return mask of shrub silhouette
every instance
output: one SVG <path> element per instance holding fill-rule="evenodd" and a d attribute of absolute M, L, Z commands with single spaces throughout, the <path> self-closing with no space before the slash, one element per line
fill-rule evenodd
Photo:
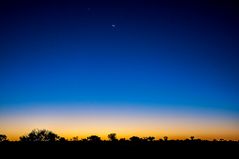
<path fill-rule="evenodd" d="M 100 142 L 101 140 L 101 138 L 100 137 L 95 135 L 92 135 L 88 137 L 87 136 L 87 140 L 91 142 Z"/>
<path fill-rule="evenodd" d="M 64 137 L 60 137 L 59 140 L 61 142 L 66 142 L 67 141 Z"/>
<path fill-rule="evenodd" d="M 79 141 L 79 140 L 78 136 L 76 136 L 72 138 L 71 141 Z"/>
<path fill-rule="evenodd" d="M 223 141 L 225 141 L 225 140 L 221 138 L 221 139 L 218 140 L 222 142 Z"/>
<path fill-rule="evenodd" d="M 164 141 L 168 141 L 168 137 L 166 136 L 162 137 L 164 138 Z"/>
<path fill-rule="evenodd" d="M 146 136 L 145 141 L 147 141 L 151 142 L 155 140 L 155 137 L 151 136 L 148 137 L 147 138 Z"/>
<path fill-rule="evenodd" d="M 112 134 L 108 134 L 108 137 L 110 141 L 117 141 L 116 133 L 110 133 Z"/>
<path fill-rule="evenodd" d="M 195 137 L 193 136 L 192 136 L 189 138 L 193 141 Z"/>
<path fill-rule="evenodd" d="M 20 141 L 27 142 L 52 142 L 59 141 L 60 137 L 56 134 L 51 131 L 43 129 L 44 130 L 42 130 L 35 129 L 31 131 L 28 135 L 20 137 Z"/>
<path fill-rule="evenodd" d="M 120 140 L 118 141 L 124 142 L 127 140 L 124 138 L 120 138 Z"/>
<path fill-rule="evenodd" d="M 0 142 L 8 141 L 7 140 L 7 136 L 3 134 L 0 134 Z"/>
<path fill-rule="evenodd" d="M 137 136 L 133 136 L 129 138 L 131 140 L 129 141 L 136 142 L 140 142 L 141 140 L 141 138 Z"/>

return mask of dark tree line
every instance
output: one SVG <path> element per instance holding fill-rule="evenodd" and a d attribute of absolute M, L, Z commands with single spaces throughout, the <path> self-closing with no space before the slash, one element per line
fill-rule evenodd
<path fill-rule="evenodd" d="M 58 136 L 58 135 L 51 131 L 44 129 L 40 130 L 38 129 L 34 129 L 27 135 L 21 136 L 20 138 L 20 142 L 65 142 L 69 140 L 67 140 L 63 137 Z M 169 140 L 167 136 L 164 136 L 163 139 L 156 140 L 155 137 L 152 136 L 146 137 L 141 138 L 137 136 L 133 136 L 128 139 L 130 140 L 126 140 L 125 138 L 118 139 L 116 133 L 112 133 L 108 134 L 108 141 L 113 142 L 118 142 L 116 141 L 124 142 L 122 141 L 127 142 L 125 141 L 137 143 L 138 142 L 150 142 L 159 141 L 163 142 L 174 141 L 191 141 L 195 142 L 206 141 L 206 140 L 197 139 L 196 140 L 194 136 L 191 136 L 190 139 L 182 140 Z M 69 141 L 78 142 L 78 141 L 87 142 L 102 142 L 101 138 L 98 136 L 96 135 L 92 135 L 84 139 L 79 140 L 78 137 L 79 136 L 74 137 L 71 139 Z M 0 142 L 7 142 L 8 140 L 6 135 L 2 134 L 0 134 Z M 214 142 L 217 141 L 224 142 L 227 140 L 221 139 L 219 140 L 213 140 Z"/>

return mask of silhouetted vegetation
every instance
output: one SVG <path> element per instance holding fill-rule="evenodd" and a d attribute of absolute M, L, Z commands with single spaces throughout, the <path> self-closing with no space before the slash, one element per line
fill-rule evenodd
<path fill-rule="evenodd" d="M 164 138 L 164 141 L 168 141 L 168 137 L 166 136 L 162 137 Z"/>
<path fill-rule="evenodd" d="M 34 129 L 27 135 L 21 136 L 19 141 L 22 142 L 69 142 L 73 141 L 74 142 L 83 142 L 81 141 L 88 142 L 102 142 L 106 140 L 101 140 L 101 137 L 94 135 L 88 136 L 87 138 L 79 139 L 78 135 L 73 137 L 69 140 L 68 140 L 63 137 L 59 136 L 53 132 L 45 129 Z M 164 142 L 181 142 L 179 143 L 186 142 L 195 142 L 193 143 L 200 142 L 232 142 L 239 143 L 239 141 L 232 141 L 230 140 L 228 141 L 222 138 L 218 140 L 217 139 L 213 139 L 212 141 L 197 139 L 195 139 L 195 136 L 190 136 L 190 138 L 189 139 L 181 140 L 169 140 L 167 136 L 157 139 L 153 136 L 150 136 L 141 138 L 137 136 L 133 136 L 128 139 L 128 140 L 124 138 L 117 139 L 117 134 L 115 133 L 111 133 L 106 137 L 108 137 L 108 141 L 117 142 Z M 8 141 L 7 138 L 7 136 L 3 134 L 0 134 L 0 142 Z"/>
<path fill-rule="evenodd" d="M 91 142 L 100 142 L 101 140 L 102 139 L 98 136 L 94 135 L 87 137 L 87 140 Z"/>
<path fill-rule="evenodd" d="M 177 157 L 181 157 L 185 158 L 185 156 L 192 157 L 195 155 L 202 158 L 206 155 L 211 154 L 211 158 L 220 157 L 224 154 L 227 155 L 226 158 L 231 158 L 230 155 L 235 156 L 239 148 L 239 141 L 229 141 L 222 139 L 210 141 L 206 140 L 198 139 L 192 136 L 187 139 L 183 140 L 174 140 L 170 139 L 166 136 L 157 139 L 153 136 L 143 137 L 133 136 L 128 139 L 122 138 L 118 140 L 116 133 L 112 133 L 108 134 L 108 140 L 102 140 L 98 135 L 92 135 L 84 139 L 80 139 L 76 136 L 68 140 L 63 137 L 61 137 L 51 131 L 47 130 L 40 130 L 36 129 L 31 131 L 28 135 L 21 136 L 19 142 L 11 142 L 13 141 L 3 142 L 8 140 L 6 135 L 0 135 L 0 149 L 3 152 L 10 152 L 7 154 L 12 155 L 16 154 L 18 158 L 22 154 L 21 158 L 26 158 L 26 156 L 33 157 L 28 153 L 32 153 L 35 155 L 45 157 L 45 153 L 51 154 L 53 158 L 63 157 L 65 155 L 66 158 L 73 158 L 72 155 L 78 155 L 82 157 L 79 158 L 84 158 L 81 156 L 86 156 L 85 158 L 106 158 L 105 154 L 110 154 L 111 158 L 115 158 L 115 156 L 123 158 L 139 158 L 143 157 L 148 158 L 152 158 L 157 155 L 160 159 L 164 154 L 166 158 L 172 156 Z M 188 155 L 191 153 L 192 155 Z"/>
<path fill-rule="evenodd" d="M 7 141 L 7 136 L 3 134 L 0 134 L 0 142 L 4 142 Z"/>
<path fill-rule="evenodd" d="M 88 136 L 87 138 L 81 139 L 80 140 L 78 136 L 73 137 L 69 140 L 59 136 L 53 132 L 45 129 L 39 130 L 41 129 L 33 129 L 28 135 L 22 136 L 21 136 L 19 141 L 22 142 L 72 142 L 70 141 L 79 142 L 103 142 L 107 140 L 101 140 L 101 137 L 94 135 Z M 157 139 L 153 136 L 150 136 L 141 138 L 137 136 L 133 136 L 128 139 L 128 140 L 124 138 L 117 139 L 117 134 L 115 133 L 111 133 L 106 137 L 108 137 L 108 141 L 115 142 L 130 142 L 134 143 L 141 142 L 165 142 L 178 142 L 182 143 L 183 142 L 187 143 L 188 142 L 192 143 L 207 142 L 207 143 L 214 142 L 221 142 L 219 143 L 225 142 L 223 143 L 230 142 L 239 143 L 239 141 L 226 140 L 221 138 L 222 139 L 214 139 L 211 141 L 194 138 L 196 137 L 191 135 L 189 139 L 181 140 L 169 140 L 168 136 L 165 136 L 161 138 Z M 6 135 L 2 134 L 0 134 L 0 142 L 8 141 Z"/>
<path fill-rule="evenodd" d="M 79 140 L 78 136 L 76 136 L 72 138 L 71 141 L 79 141 Z"/>
<path fill-rule="evenodd" d="M 151 142 L 155 140 L 155 137 L 151 136 L 144 138 L 145 140 Z"/>
<path fill-rule="evenodd" d="M 110 133 L 112 134 L 108 134 L 108 139 L 111 141 L 117 141 L 116 133 Z"/>
<path fill-rule="evenodd" d="M 143 140 L 139 137 L 137 136 L 133 136 L 129 138 L 131 140 L 129 141 L 135 142 L 139 142 Z"/>
<path fill-rule="evenodd" d="M 35 129 L 36 130 L 32 130 L 32 132 L 31 132 L 27 135 L 26 136 L 22 136 L 20 137 L 20 141 L 25 142 L 52 142 L 59 141 L 60 138 L 62 141 L 62 138 L 61 138 L 56 134 L 51 131 L 45 130 L 46 129 L 41 130 Z"/>
<path fill-rule="evenodd" d="M 193 139 L 196 137 L 192 136 L 190 138 L 191 140 L 195 140 Z"/>

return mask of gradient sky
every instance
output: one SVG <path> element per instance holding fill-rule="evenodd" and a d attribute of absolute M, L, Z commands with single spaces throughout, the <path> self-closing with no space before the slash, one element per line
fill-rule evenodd
<path fill-rule="evenodd" d="M 239 38 L 239 6 L 230 1 L 202 1 L 198 2 L 184 1 L 167 1 L 139 0 L 126 1 L 122 0 L 110 1 L 94 1 L 90 0 L 82 1 L 26 1 L 2 0 L 0 4 L 0 133 L 4 133 L 14 140 L 35 128 L 46 128 L 66 137 L 78 136 L 83 137 L 93 134 L 104 136 L 111 132 L 115 132 L 121 137 L 128 137 L 132 135 L 147 136 L 152 135 L 159 137 L 166 135 L 173 138 L 185 138 L 192 135 L 206 139 L 221 138 L 239 140 Z"/>

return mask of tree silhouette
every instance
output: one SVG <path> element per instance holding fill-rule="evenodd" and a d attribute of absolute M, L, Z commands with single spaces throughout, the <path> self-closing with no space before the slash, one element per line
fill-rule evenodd
<path fill-rule="evenodd" d="M 64 137 L 60 137 L 59 140 L 61 142 L 66 142 L 67 141 Z"/>
<path fill-rule="evenodd" d="M 225 140 L 221 138 L 222 139 L 218 139 L 221 141 L 225 141 Z"/>
<path fill-rule="evenodd" d="M 95 135 L 92 135 L 88 137 L 87 136 L 87 140 L 91 142 L 100 142 L 101 140 L 101 138 L 100 137 Z"/>
<path fill-rule="evenodd" d="M 164 137 L 164 141 L 168 141 L 168 136 L 164 136 L 163 139 Z"/>
<path fill-rule="evenodd" d="M 118 141 L 124 142 L 127 140 L 124 138 L 120 138 L 120 140 Z"/>
<path fill-rule="evenodd" d="M 108 133 L 108 137 L 110 141 L 117 141 L 116 134 L 117 133 L 110 133 L 109 135 Z"/>
<path fill-rule="evenodd" d="M 193 136 L 192 136 L 189 138 L 193 141 L 195 137 Z"/>
<path fill-rule="evenodd" d="M 51 131 L 43 129 L 44 130 L 42 130 L 35 129 L 31 131 L 28 135 L 20 137 L 20 141 L 29 142 L 52 142 L 59 141 L 60 137 L 56 134 Z"/>
<path fill-rule="evenodd" d="M 145 138 L 146 141 L 150 141 L 151 142 L 155 140 L 155 137 L 151 136 Z"/>
<path fill-rule="evenodd" d="M 0 134 L 0 142 L 8 141 L 7 140 L 7 136 L 3 134 Z"/>
<path fill-rule="evenodd" d="M 79 141 L 79 140 L 78 136 L 76 136 L 72 138 L 71 141 Z"/>
<path fill-rule="evenodd" d="M 141 141 L 141 138 L 137 136 L 133 136 L 128 139 L 131 139 L 129 140 L 133 142 L 137 142 Z"/>

